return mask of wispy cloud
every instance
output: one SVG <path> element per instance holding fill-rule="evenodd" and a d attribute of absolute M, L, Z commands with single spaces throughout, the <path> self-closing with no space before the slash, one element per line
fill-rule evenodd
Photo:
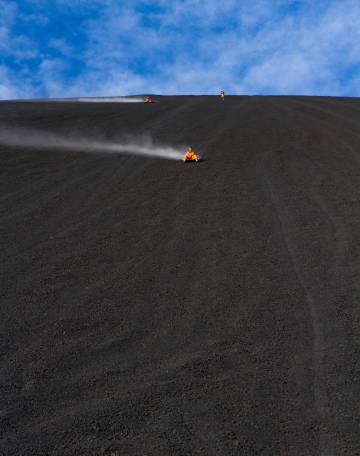
<path fill-rule="evenodd" d="M 21 2 L 0 0 L 4 13 L 0 19 L 0 54 L 3 58 L 2 67 L 5 75 L 0 98 L 15 97 L 20 93 L 18 86 L 26 88 L 28 96 L 105 96 L 141 93 L 184 94 L 216 93 L 222 88 L 232 94 L 285 94 L 360 95 L 359 83 L 360 77 L 360 3 L 354 0 L 300 1 L 277 0 L 228 1 L 208 0 L 124 0 L 120 2 L 113 0 L 28 0 Z"/>
<path fill-rule="evenodd" d="M 13 86 L 8 76 L 6 67 L 0 66 L 0 99 L 7 99 L 18 98 L 19 94 L 15 86 Z"/>

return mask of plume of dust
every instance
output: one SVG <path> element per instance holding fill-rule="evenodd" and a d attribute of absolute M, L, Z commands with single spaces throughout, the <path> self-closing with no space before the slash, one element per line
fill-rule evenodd
<path fill-rule="evenodd" d="M 127 97 L 123 96 L 124 97 L 91 97 L 69 98 L 53 98 L 31 99 L 19 100 L 17 101 L 27 102 L 48 103 L 48 102 L 55 103 L 72 103 L 76 102 L 95 103 L 145 103 L 145 97 L 131 96 Z"/>
<path fill-rule="evenodd" d="M 34 129 L 28 129 L 20 127 L 16 128 L 0 127 L 0 145 L 16 148 L 21 148 L 25 150 L 51 150 L 75 152 L 81 152 L 101 154 L 103 153 L 137 155 L 167 159 L 177 160 L 181 160 L 185 150 L 186 146 L 175 147 L 154 143 L 150 135 L 145 135 L 136 138 L 126 137 L 121 140 L 111 139 L 92 138 L 78 135 L 62 135 L 46 131 Z"/>
<path fill-rule="evenodd" d="M 140 103 L 144 103 L 144 98 L 138 97 L 99 97 L 89 98 L 83 97 L 85 98 L 78 98 L 71 101 L 74 101 L 90 103 Z"/>

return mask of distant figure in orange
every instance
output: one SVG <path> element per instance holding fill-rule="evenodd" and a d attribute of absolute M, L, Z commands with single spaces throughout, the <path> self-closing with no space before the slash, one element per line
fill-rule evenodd
<path fill-rule="evenodd" d="M 189 147 L 185 154 L 183 158 L 183 162 L 189 162 L 193 161 L 197 162 L 199 161 L 199 157 L 196 154 L 192 149 L 193 148 Z"/>
<path fill-rule="evenodd" d="M 153 102 L 150 96 L 147 96 L 145 99 L 145 103 L 153 103 Z"/>
<path fill-rule="evenodd" d="M 225 97 L 225 93 L 223 89 L 222 91 L 221 89 L 220 96 L 221 101 L 224 101 Z"/>

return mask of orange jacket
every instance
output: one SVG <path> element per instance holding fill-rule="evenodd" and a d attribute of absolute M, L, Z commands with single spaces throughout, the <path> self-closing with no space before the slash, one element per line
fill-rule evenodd
<path fill-rule="evenodd" d="M 193 151 L 187 150 L 183 158 L 184 161 L 188 160 L 190 161 L 197 160 L 198 158 L 196 154 Z"/>

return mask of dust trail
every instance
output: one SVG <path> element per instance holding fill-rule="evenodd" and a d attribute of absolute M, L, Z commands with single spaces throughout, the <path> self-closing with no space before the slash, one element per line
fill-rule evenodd
<path fill-rule="evenodd" d="M 137 155 L 159 158 L 177 160 L 181 160 L 186 146 L 182 146 L 176 147 L 155 143 L 149 135 L 134 138 L 128 137 L 120 139 L 108 139 L 85 137 L 78 134 L 68 135 L 62 135 L 45 131 L 32 129 L 0 127 L 0 146 L 5 146 L 27 150 L 44 150 L 95 153 L 99 154 L 103 153 Z"/>
<path fill-rule="evenodd" d="M 33 99 L 17 100 L 15 101 L 27 102 L 34 103 L 32 102 L 41 103 L 75 103 L 79 102 L 92 103 L 145 103 L 145 97 L 135 96 L 130 96 L 128 97 L 91 97 L 69 98 L 53 98 Z"/>
<path fill-rule="evenodd" d="M 79 98 L 72 100 L 74 101 L 92 103 L 107 103 L 111 102 L 116 103 L 144 103 L 144 98 L 138 97 L 107 97 L 109 98 L 103 97 L 104 98 L 99 97 L 96 97 L 92 98 Z"/>

